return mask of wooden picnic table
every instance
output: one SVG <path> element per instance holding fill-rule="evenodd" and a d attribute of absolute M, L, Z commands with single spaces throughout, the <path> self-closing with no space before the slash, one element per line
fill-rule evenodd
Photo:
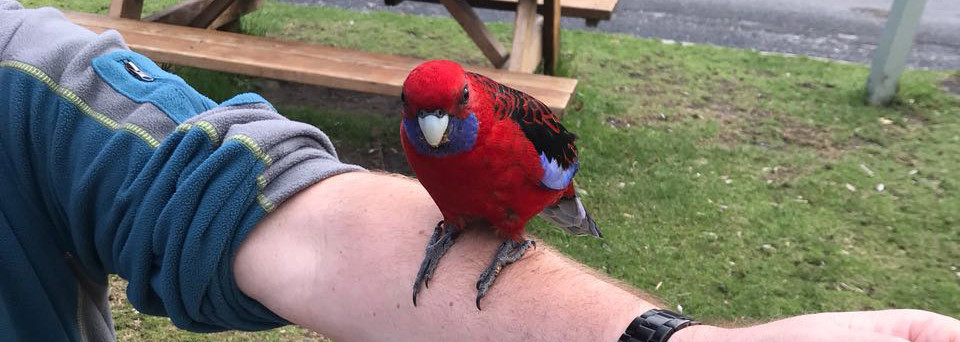
<path fill-rule="evenodd" d="M 90 13 L 66 12 L 68 19 L 97 33 L 115 29 L 121 34 L 130 48 L 159 62 L 288 81 L 386 95 L 399 96 L 403 82 L 409 71 L 424 61 L 416 58 L 374 53 L 228 32 L 151 22 L 112 18 Z M 539 99 L 559 113 L 566 107 L 576 87 L 577 80 L 563 77 L 513 72 L 506 70 L 465 65 L 467 70 L 483 74 L 509 86 L 525 92 Z"/>
<path fill-rule="evenodd" d="M 225 32 L 216 30 L 259 8 L 266 0 L 188 0 L 142 18 L 143 0 L 112 0 L 107 16 L 73 12 L 66 13 L 71 20 L 96 32 L 118 30 L 131 48 L 159 62 L 373 93 L 398 96 L 406 74 L 424 60 L 413 58 L 387 55 Z M 481 73 L 509 86 L 525 92 L 541 100 L 558 114 L 562 114 L 576 90 L 577 80 L 563 77 L 533 74 L 542 57 L 547 74 L 555 70 L 559 46 L 559 20 L 561 15 L 580 17 L 592 21 L 608 19 L 618 0 L 563 0 L 562 8 L 559 0 L 415 0 L 442 3 L 496 68 L 477 66 L 464 66 L 468 70 Z M 497 42 L 476 15 L 473 7 L 509 9 L 510 5 L 517 13 L 513 45 L 509 53 Z M 396 4 L 402 0 L 385 0 Z"/>
<path fill-rule="evenodd" d="M 555 74 L 559 56 L 560 34 L 560 16 L 583 17 L 589 24 L 596 25 L 597 21 L 609 19 L 619 0 L 563 0 L 565 6 L 561 6 L 561 0 L 415 0 L 442 3 L 468 35 L 495 67 L 514 71 L 532 73 L 543 60 L 545 74 Z M 151 21 L 202 28 L 218 28 L 260 7 L 265 0 L 188 0 L 143 19 Z M 512 47 L 509 51 L 494 37 L 476 14 L 474 7 L 514 10 L 516 14 Z M 143 0 L 112 0 L 109 12 L 109 17 L 141 20 Z M 402 0 L 383 0 L 389 5 L 399 4 Z"/>

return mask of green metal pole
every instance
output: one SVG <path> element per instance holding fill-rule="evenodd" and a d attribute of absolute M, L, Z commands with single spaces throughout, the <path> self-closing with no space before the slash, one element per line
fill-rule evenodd
<path fill-rule="evenodd" d="M 875 52 L 872 63 L 870 74 L 867 81 L 867 101 L 870 105 L 879 106 L 886 106 L 891 102 L 897 91 L 899 78 L 907 59 L 926 0 L 895 0 L 888 17 L 881 42 Z"/>

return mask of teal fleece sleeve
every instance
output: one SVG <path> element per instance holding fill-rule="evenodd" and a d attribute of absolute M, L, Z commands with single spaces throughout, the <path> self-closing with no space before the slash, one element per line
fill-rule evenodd
<path fill-rule="evenodd" d="M 260 96 L 245 93 L 218 105 L 195 91 L 177 76 L 166 72 L 142 55 L 129 51 L 116 31 L 97 35 L 70 23 L 53 9 L 24 10 L 15 2 L 0 0 L 0 229 L 0 274 L 22 274 L 21 279 L 0 278 L 0 340 L 50 340 L 50 325 L 36 320 L 58 320 L 65 336 L 90 335 L 83 318 L 76 319 L 84 296 L 93 296 L 85 283 L 105 286 L 107 274 L 118 274 L 129 281 L 127 295 L 134 307 L 147 314 L 168 316 L 180 328 L 204 333 L 229 329 L 255 330 L 281 326 L 285 321 L 239 291 L 233 277 L 231 264 L 237 248 L 253 227 L 280 203 L 302 189 L 332 175 L 361 169 L 340 162 L 329 139 L 318 128 L 285 119 Z"/>

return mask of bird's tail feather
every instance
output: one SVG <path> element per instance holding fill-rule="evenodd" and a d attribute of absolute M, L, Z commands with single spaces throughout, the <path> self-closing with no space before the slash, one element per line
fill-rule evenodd
<path fill-rule="evenodd" d="M 544 209 L 539 215 L 559 226 L 569 233 L 575 235 L 587 235 L 597 237 L 603 237 L 596 223 L 585 209 L 577 195 L 571 196 L 564 196 L 555 204 Z"/>

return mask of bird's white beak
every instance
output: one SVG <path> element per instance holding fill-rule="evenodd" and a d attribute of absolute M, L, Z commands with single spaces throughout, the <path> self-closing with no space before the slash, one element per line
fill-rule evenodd
<path fill-rule="evenodd" d="M 440 145 L 448 128 L 449 116 L 442 112 L 438 111 L 427 113 L 418 117 L 418 123 L 425 139 L 432 147 L 436 147 Z"/>

